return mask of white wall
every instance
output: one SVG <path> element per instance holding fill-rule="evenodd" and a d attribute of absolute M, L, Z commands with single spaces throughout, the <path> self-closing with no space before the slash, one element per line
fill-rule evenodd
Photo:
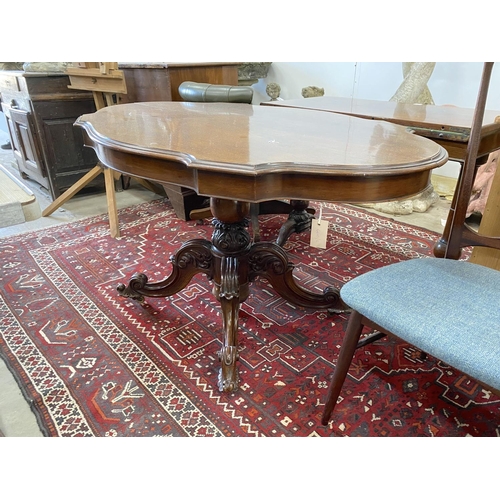
<path fill-rule="evenodd" d="M 254 103 L 270 100 L 265 91 L 266 83 L 275 82 L 281 86 L 281 98 L 286 99 L 301 98 L 301 88 L 312 85 L 324 88 L 326 95 L 364 99 L 389 100 L 397 90 L 403 79 L 401 62 L 273 62 L 269 69 L 268 76 L 253 86 L 255 94 Z M 464 63 L 460 62 L 437 62 L 428 84 L 436 105 L 450 104 L 462 107 L 474 108 L 482 69 L 481 62 Z M 500 92 L 495 92 L 500 86 L 500 67 L 494 66 L 487 108 L 500 110 Z"/>

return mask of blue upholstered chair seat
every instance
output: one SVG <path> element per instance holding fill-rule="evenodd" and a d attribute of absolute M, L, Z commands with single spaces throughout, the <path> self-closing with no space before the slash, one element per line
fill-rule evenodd
<path fill-rule="evenodd" d="M 342 287 L 341 296 L 346 304 L 390 332 L 427 353 L 438 358 L 489 386 L 500 390 L 500 272 L 464 261 L 432 258 L 422 258 L 405 261 L 374 270 L 356 278 Z"/>

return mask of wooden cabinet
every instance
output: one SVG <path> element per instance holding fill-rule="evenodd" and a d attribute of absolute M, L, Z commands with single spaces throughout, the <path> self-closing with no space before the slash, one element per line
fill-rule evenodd
<path fill-rule="evenodd" d="M 119 63 L 119 69 L 123 71 L 127 86 L 127 94 L 119 96 L 119 103 L 157 101 L 182 101 L 178 91 L 179 85 L 185 81 L 193 81 L 203 83 L 233 85 L 238 85 L 238 67 L 242 63 L 124 63 Z"/>
<path fill-rule="evenodd" d="M 82 131 L 72 125 L 81 114 L 95 112 L 95 107 L 92 92 L 76 91 L 68 89 L 69 79 L 67 75 L 60 73 L 29 73 L 21 71 L 0 71 L 0 82 L 1 104 L 9 129 L 13 151 L 21 176 L 33 179 L 46 188 L 53 200 L 96 165 L 97 157 L 92 149 L 84 147 Z M 103 186 L 103 180 L 99 177 L 94 181 L 94 185 Z"/>

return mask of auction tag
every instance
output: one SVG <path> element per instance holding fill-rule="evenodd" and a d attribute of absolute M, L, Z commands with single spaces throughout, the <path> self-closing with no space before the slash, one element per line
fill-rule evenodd
<path fill-rule="evenodd" d="M 322 208 L 320 208 L 320 214 L 318 219 L 313 219 L 311 223 L 311 233 L 310 246 L 317 248 L 326 249 L 327 236 L 328 230 L 328 221 L 322 219 Z"/>

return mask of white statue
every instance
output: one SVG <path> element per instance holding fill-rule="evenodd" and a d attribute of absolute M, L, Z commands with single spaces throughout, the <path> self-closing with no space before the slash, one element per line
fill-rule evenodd
<path fill-rule="evenodd" d="M 404 79 L 397 91 L 390 100 L 396 102 L 414 104 L 423 104 L 434 105 L 433 99 L 427 84 L 431 76 L 435 66 L 436 62 L 403 62 L 403 75 Z"/>
<path fill-rule="evenodd" d="M 427 84 L 435 67 L 436 62 L 403 62 L 403 81 L 393 96 L 390 101 L 401 103 L 429 105 L 435 104 Z M 380 212 L 398 215 L 403 215 L 415 212 L 424 213 L 440 198 L 431 185 L 422 193 L 409 199 L 366 205 Z"/>

